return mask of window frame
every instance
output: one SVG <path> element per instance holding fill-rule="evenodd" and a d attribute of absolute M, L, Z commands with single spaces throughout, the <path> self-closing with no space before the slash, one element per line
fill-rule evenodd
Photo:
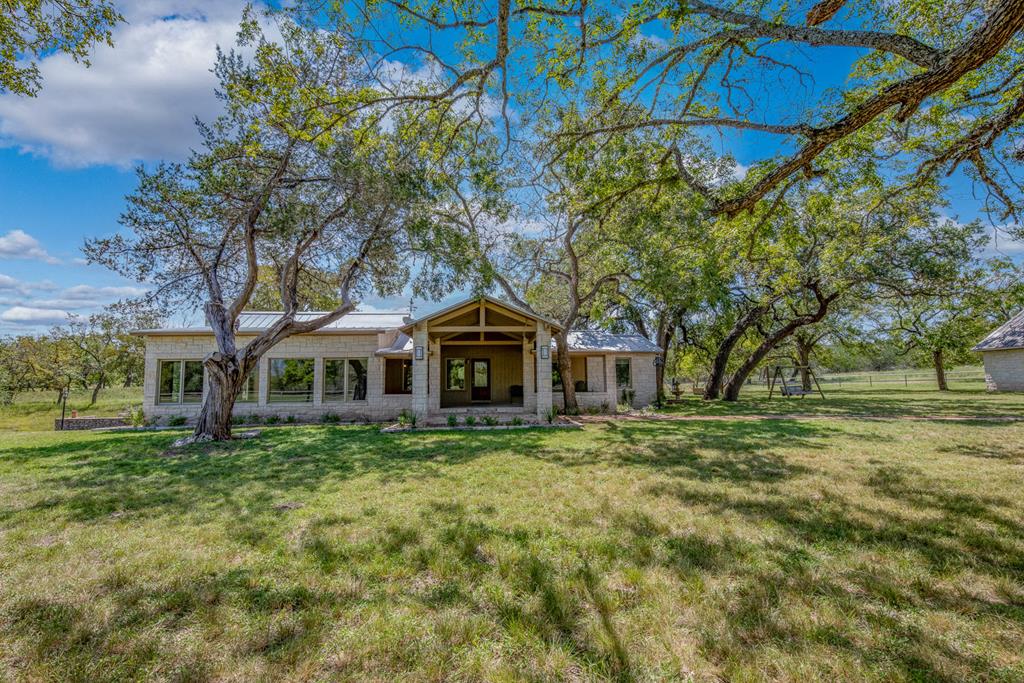
<path fill-rule="evenodd" d="M 235 403 L 251 404 L 258 403 L 259 398 L 260 378 L 260 368 L 258 364 L 250 373 L 246 379 L 245 385 L 236 398 Z M 247 385 L 254 384 L 251 388 Z"/>
<path fill-rule="evenodd" d="M 615 357 L 615 367 L 616 389 L 633 389 L 632 378 L 632 358 L 628 357 Z M 619 367 L 620 363 L 624 363 L 628 369 L 628 384 L 623 384 L 619 382 Z"/>
<path fill-rule="evenodd" d="M 279 357 L 268 359 L 268 379 L 267 404 L 287 404 L 308 405 L 314 403 L 315 396 L 316 374 L 316 359 L 312 357 Z M 313 363 L 312 383 L 308 393 L 309 397 L 308 400 L 288 397 L 281 399 L 275 399 L 273 387 L 274 365 L 275 361 L 281 361 L 286 363 L 289 361 L 309 361 Z"/>
<path fill-rule="evenodd" d="M 201 359 L 191 358 L 159 358 L 157 362 L 157 378 L 155 400 L 155 405 L 176 405 L 185 406 L 202 404 L 205 394 L 205 368 Z M 198 399 L 185 401 L 185 366 L 189 363 L 200 365 L 201 386 Z M 176 374 L 178 386 L 175 400 L 162 400 L 161 388 L 163 373 L 163 367 L 169 364 L 177 364 Z"/>
<path fill-rule="evenodd" d="M 451 357 L 446 358 L 445 369 L 445 391 L 467 391 L 467 374 L 466 369 L 467 363 L 467 359 L 463 357 Z M 451 367 L 453 362 L 457 362 L 461 364 L 463 370 L 462 375 L 462 387 L 451 387 Z"/>
<path fill-rule="evenodd" d="M 321 402 L 333 404 L 342 403 L 366 403 L 369 397 L 368 384 L 370 361 L 369 357 L 361 356 L 347 356 L 345 357 L 327 357 L 323 358 L 322 368 L 323 376 L 321 383 Z M 367 385 L 364 390 L 365 397 L 361 399 L 348 398 L 349 388 L 349 373 L 351 361 L 361 361 L 364 365 L 364 370 L 367 380 Z M 343 369 L 341 380 L 342 388 L 341 398 L 327 396 L 327 365 L 331 362 L 341 362 Z"/>

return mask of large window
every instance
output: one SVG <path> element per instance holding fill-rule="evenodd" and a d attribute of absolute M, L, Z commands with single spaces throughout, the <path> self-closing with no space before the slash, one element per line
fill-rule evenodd
<path fill-rule="evenodd" d="M 203 380 L 203 368 L 202 361 L 194 360 L 161 360 L 159 364 L 159 382 L 157 402 L 161 404 L 183 404 L 198 403 L 202 402 Z"/>
<path fill-rule="evenodd" d="M 466 364 L 465 359 L 457 358 L 448 358 L 446 364 L 446 389 L 452 391 L 463 391 L 466 387 L 465 381 L 466 377 Z"/>
<path fill-rule="evenodd" d="M 258 389 L 259 367 L 256 367 L 250 372 L 242 389 L 236 398 L 236 403 L 255 403 L 258 399 Z"/>
<path fill-rule="evenodd" d="M 268 402 L 312 402 L 313 398 L 314 366 L 314 359 L 271 359 L 269 363 L 270 369 Z"/>
<path fill-rule="evenodd" d="M 362 401 L 367 399 L 367 376 L 368 360 L 364 358 L 348 358 L 346 359 L 328 359 L 324 361 L 324 381 L 323 398 L 324 402 L 349 401 Z"/>
<path fill-rule="evenodd" d="M 631 359 L 627 358 L 617 358 L 615 362 L 616 382 L 618 388 L 631 388 L 632 384 L 631 373 Z"/>
<path fill-rule="evenodd" d="M 412 360 L 399 358 L 389 358 L 385 360 L 385 394 L 412 394 Z"/>

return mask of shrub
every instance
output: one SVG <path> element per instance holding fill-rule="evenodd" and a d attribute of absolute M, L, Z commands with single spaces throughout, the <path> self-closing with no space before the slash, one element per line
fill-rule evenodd
<path fill-rule="evenodd" d="M 414 429 L 417 423 L 417 416 L 414 412 L 403 410 L 399 416 L 399 424 L 403 426 L 408 426 Z"/>
<path fill-rule="evenodd" d="M 511 424 L 515 426 L 519 426 L 523 425 L 523 421 L 522 417 L 518 416 L 514 416 L 511 421 Z"/>
<path fill-rule="evenodd" d="M 128 415 L 130 424 L 135 427 L 141 427 L 145 425 L 145 417 L 142 406 L 130 406 L 128 410 Z"/>
<path fill-rule="evenodd" d="M 290 415 L 286 416 L 285 421 L 285 422 L 289 424 L 293 424 L 297 421 L 295 416 L 290 414 Z"/>
<path fill-rule="evenodd" d="M 262 422 L 261 417 L 257 414 L 254 413 L 249 415 L 245 419 L 245 424 L 258 424 Z"/>
<path fill-rule="evenodd" d="M 337 413 L 331 412 L 327 412 L 321 416 L 321 422 L 325 424 L 336 424 L 340 422 L 340 417 Z"/>
<path fill-rule="evenodd" d="M 167 424 L 170 426 L 181 426 L 186 424 L 186 418 L 183 416 L 172 416 L 167 419 Z"/>
<path fill-rule="evenodd" d="M 557 416 L 557 409 L 554 405 L 548 409 L 545 417 L 548 423 L 552 424 Z"/>
<path fill-rule="evenodd" d="M 628 406 L 632 406 L 635 396 L 635 390 L 627 388 L 622 390 L 621 395 L 621 401 Z"/>
<path fill-rule="evenodd" d="M 466 426 L 471 427 L 476 424 L 476 418 L 472 415 L 466 415 L 464 422 Z"/>
<path fill-rule="evenodd" d="M 268 425 L 272 425 L 277 424 L 280 420 L 280 416 L 271 414 L 273 415 L 268 415 L 265 419 L 265 423 Z"/>
<path fill-rule="evenodd" d="M 453 414 L 449 414 L 446 420 L 449 427 L 455 427 L 458 422 L 457 416 Z"/>
<path fill-rule="evenodd" d="M 492 416 L 484 416 L 482 419 L 485 424 L 489 426 L 493 426 L 497 425 L 499 421 L 496 417 Z"/>

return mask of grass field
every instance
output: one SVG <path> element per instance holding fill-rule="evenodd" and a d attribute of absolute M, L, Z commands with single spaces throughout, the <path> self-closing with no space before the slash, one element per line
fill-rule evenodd
<path fill-rule="evenodd" d="M 882 387 L 858 383 L 845 383 L 841 386 L 823 386 L 825 400 L 817 394 L 800 397 L 784 398 L 776 391 L 770 400 L 768 387 L 756 385 L 745 387 L 738 402 L 732 403 L 721 401 L 708 402 L 695 395 L 684 395 L 680 402 L 667 405 L 661 412 L 699 416 L 740 415 L 760 414 L 858 416 L 970 416 L 974 417 L 1015 416 L 1024 417 L 1024 393 L 988 393 L 980 382 L 950 383 L 950 391 L 943 392 L 924 386 L 886 385 Z"/>
<path fill-rule="evenodd" d="M 258 439 L 168 452 L 176 433 L 6 433 L 0 437 L 0 679 L 25 680 L 550 680 L 1024 681 L 1024 423 L 785 420 L 763 421 L 619 421 L 577 430 L 380 434 L 371 427 L 267 428 Z M 984 397 L 959 398 L 961 412 Z"/>
<path fill-rule="evenodd" d="M 12 406 L 0 406 L 0 430 L 44 431 L 53 429 L 54 420 L 61 417 L 61 404 L 57 400 L 57 392 L 30 391 L 18 393 Z M 142 400 L 142 391 L 140 386 L 130 388 L 109 388 L 102 391 L 96 404 L 91 404 L 91 390 L 76 389 L 71 391 L 68 399 L 66 413 L 69 418 L 72 410 L 78 410 L 81 415 L 102 416 L 115 416 L 130 406 L 140 405 Z"/>

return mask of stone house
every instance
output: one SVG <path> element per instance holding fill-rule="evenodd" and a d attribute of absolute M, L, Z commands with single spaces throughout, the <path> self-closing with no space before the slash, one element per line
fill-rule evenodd
<path fill-rule="evenodd" d="M 505 417 L 543 418 L 553 406 L 562 406 L 561 386 L 555 362 L 561 350 L 552 345 L 552 334 L 560 330 L 558 324 L 488 296 L 467 300 L 414 320 L 399 312 L 354 312 L 315 332 L 287 338 L 264 355 L 235 406 L 235 415 L 315 420 L 332 413 L 342 420 L 389 420 L 408 410 L 424 420 L 445 419 L 448 414 L 475 413 Z M 579 405 L 584 409 L 615 410 L 618 404 L 647 405 L 656 399 L 655 359 L 661 355 L 657 346 L 641 336 L 582 331 L 569 334 L 570 354 Z M 204 327 L 139 330 L 146 341 L 143 409 L 148 418 L 193 417 L 199 413 L 206 382 L 202 359 L 217 348 L 211 331 Z M 238 337 L 240 346 L 274 322 L 279 313 L 250 311 L 239 317 Z"/>
<path fill-rule="evenodd" d="M 982 353 L 987 386 L 990 391 L 1024 391 L 1024 310 L 991 333 L 971 350 Z"/>

